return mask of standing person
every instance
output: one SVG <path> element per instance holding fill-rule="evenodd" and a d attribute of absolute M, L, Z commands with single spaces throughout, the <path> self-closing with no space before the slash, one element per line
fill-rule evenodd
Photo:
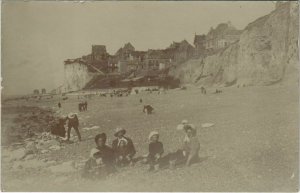
<path fill-rule="evenodd" d="M 87 106 L 88 104 L 86 100 L 84 104 L 85 110 L 86 112 L 87 110 Z"/>
<path fill-rule="evenodd" d="M 131 139 L 127 137 L 125 137 L 126 131 L 125 129 L 121 128 L 116 128 L 115 134 L 113 135 L 117 138 L 114 140 L 113 139 L 112 147 L 115 154 L 116 160 L 118 165 L 121 166 L 132 164 L 132 160 L 136 152 L 134 145 Z"/>
<path fill-rule="evenodd" d="M 79 141 L 81 141 L 81 136 L 79 130 L 79 121 L 77 115 L 74 113 L 69 113 L 67 117 L 68 123 L 67 139 L 68 142 L 70 140 L 70 136 L 71 128 L 75 128 L 74 129 L 78 137 Z"/>
<path fill-rule="evenodd" d="M 79 113 L 80 112 L 82 111 L 82 103 L 79 103 L 78 106 Z"/>
<path fill-rule="evenodd" d="M 102 133 L 95 136 L 95 138 L 96 148 L 93 148 L 90 153 L 90 157 L 87 161 L 83 170 L 83 177 L 85 177 L 95 179 L 105 177 L 109 174 L 115 171 L 114 164 L 115 162 L 113 149 L 106 145 L 106 143 L 107 137 L 105 133 Z"/>
<path fill-rule="evenodd" d="M 149 135 L 149 141 L 150 139 L 149 148 L 149 153 L 147 159 L 148 162 L 150 167 L 149 166 L 149 171 L 153 171 L 153 170 L 157 171 L 159 169 L 159 165 L 161 157 L 164 152 L 163 144 L 159 141 L 159 133 L 156 131 L 152 131 Z"/>
<path fill-rule="evenodd" d="M 58 108 L 61 108 L 61 103 L 59 101 L 58 106 Z"/>

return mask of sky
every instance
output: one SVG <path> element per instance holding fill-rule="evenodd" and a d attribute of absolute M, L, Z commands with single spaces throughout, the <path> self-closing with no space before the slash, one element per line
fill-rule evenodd
<path fill-rule="evenodd" d="M 175 41 L 188 40 L 192 45 L 195 34 L 206 34 L 211 27 L 215 27 L 220 23 L 230 21 L 237 29 L 244 29 L 248 23 L 271 12 L 275 6 L 272 1 L 257 1 L 253 2 L 247 1 L 236 2 L 224 1 L 213 2 L 205 1 L 180 1 L 166 1 L 162 2 L 154 1 L 141 2 L 135 1 L 124 2 L 110 1 L 86 2 L 82 3 L 78 2 L 38 1 L 21 1 L 17 2 L 2 2 L 2 49 L 2 60 L 1 64 L 3 95 L 32 93 L 35 88 L 40 89 L 45 88 L 49 91 L 63 84 L 64 76 L 64 60 L 71 58 L 77 58 L 90 53 L 92 44 L 106 45 L 107 52 L 113 54 L 126 43 L 130 42 L 138 50 L 165 48 Z"/>

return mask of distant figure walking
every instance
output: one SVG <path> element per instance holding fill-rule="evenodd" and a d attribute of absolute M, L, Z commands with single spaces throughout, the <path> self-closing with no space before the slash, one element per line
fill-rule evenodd
<path fill-rule="evenodd" d="M 143 112 L 149 115 L 150 113 L 151 115 L 154 109 L 151 105 L 144 105 Z"/>
<path fill-rule="evenodd" d="M 79 113 L 80 112 L 82 111 L 82 103 L 79 103 L 78 106 Z"/>
<path fill-rule="evenodd" d="M 78 108 L 80 112 L 83 111 L 87 111 L 87 104 L 88 106 L 87 101 L 84 102 L 82 102 L 78 104 Z"/>
<path fill-rule="evenodd" d="M 142 101 L 144 100 L 140 99 L 140 103 L 144 102 Z"/>
<path fill-rule="evenodd" d="M 206 90 L 202 85 L 201 90 L 202 95 L 203 94 L 206 94 Z"/>
<path fill-rule="evenodd" d="M 222 93 L 222 90 L 220 90 L 216 89 L 215 93 L 218 94 L 218 93 Z"/>
<path fill-rule="evenodd" d="M 69 113 L 68 117 L 67 115 L 68 124 L 67 139 L 68 142 L 70 138 L 70 133 L 72 128 L 74 128 L 75 131 L 78 137 L 79 141 L 81 141 L 81 136 L 79 130 L 79 121 L 77 115 L 73 113 Z"/>
<path fill-rule="evenodd" d="M 61 103 L 59 101 L 58 106 L 58 108 L 61 108 Z"/>
<path fill-rule="evenodd" d="M 87 106 L 88 104 L 86 100 L 84 103 L 84 110 L 87 111 Z"/>

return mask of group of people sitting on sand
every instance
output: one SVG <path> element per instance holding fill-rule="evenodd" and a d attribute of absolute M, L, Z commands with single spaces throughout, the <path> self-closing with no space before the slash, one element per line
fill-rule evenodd
<path fill-rule="evenodd" d="M 149 171 L 158 171 L 159 169 L 168 167 L 172 169 L 177 166 L 185 164 L 187 167 L 198 160 L 199 160 L 198 153 L 200 148 L 200 144 L 196 135 L 197 133 L 194 125 L 190 124 L 184 119 L 177 129 L 185 131 L 185 136 L 183 140 L 183 144 L 181 148 L 175 152 L 164 155 L 164 150 L 163 143 L 159 139 L 159 133 L 156 131 L 152 131 L 149 135 L 148 155 L 141 157 L 135 157 L 136 151 L 133 142 L 129 137 L 125 136 L 126 130 L 121 128 L 117 128 L 114 135 L 117 138 L 113 140 L 111 147 L 106 144 L 107 136 L 104 132 L 95 136 L 95 141 L 96 147 L 91 150 L 89 158 L 86 162 L 83 171 L 83 177 L 95 179 L 107 176 L 109 174 L 115 172 L 118 167 L 131 166 L 140 161 L 141 162 L 149 165 Z"/>

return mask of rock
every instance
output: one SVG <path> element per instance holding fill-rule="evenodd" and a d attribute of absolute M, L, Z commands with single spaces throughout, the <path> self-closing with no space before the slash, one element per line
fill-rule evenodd
<path fill-rule="evenodd" d="M 52 145 L 54 146 L 50 146 L 49 149 L 52 150 L 60 150 L 62 148 L 58 145 Z"/>
<path fill-rule="evenodd" d="M 25 160 L 30 160 L 35 158 L 35 155 L 31 154 L 29 156 L 28 154 L 25 158 Z"/>
<path fill-rule="evenodd" d="M 34 154 L 38 152 L 38 150 L 35 144 L 35 142 L 31 142 L 27 143 L 25 150 L 25 153 L 28 154 Z"/>
<path fill-rule="evenodd" d="M 42 154 L 47 153 L 50 151 L 48 150 L 45 149 L 41 150 L 41 152 Z"/>
<path fill-rule="evenodd" d="M 60 142 L 54 139 L 50 139 L 52 140 L 39 140 L 38 143 L 37 148 L 40 149 L 47 149 L 51 147 L 52 146 L 60 146 Z"/>
<path fill-rule="evenodd" d="M 19 170 L 23 168 L 23 166 L 21 162 L 19 161 L 15 161 L 12 166 L 12 170 Z"/>
<path fill-rule="evenodd" d="M 83 130 L 88 130 L 99 129 L 101 127 L 97 126 L 93 126 L 91 127 L 84 127 Z"/>
<path fill-rule="evenodd" d="M 92 129 L 99 129 L 101 127 L 97 126 L 93 126 L 93 127 L 90 128 Z"/>
<path fill-rule="evenodd" d="M 53 160 L 49 161 L 47 161 L 47 165 L 55 165 L 57 162 Z"/>
<path fill-rule="evenodd" d="M 201 124 L 202 129 L 203 128 L 206 128 L 214 126 L 214 123 L 203 123 L 205 124 Z"/>
<path fill-rule="evenodd" d="M 25 156 L 25 149 L 21 148 L 19 149 L 18 149 L 11 151 L 10 158 L 11 161 L 15 160 L 19 160 Z"/>

